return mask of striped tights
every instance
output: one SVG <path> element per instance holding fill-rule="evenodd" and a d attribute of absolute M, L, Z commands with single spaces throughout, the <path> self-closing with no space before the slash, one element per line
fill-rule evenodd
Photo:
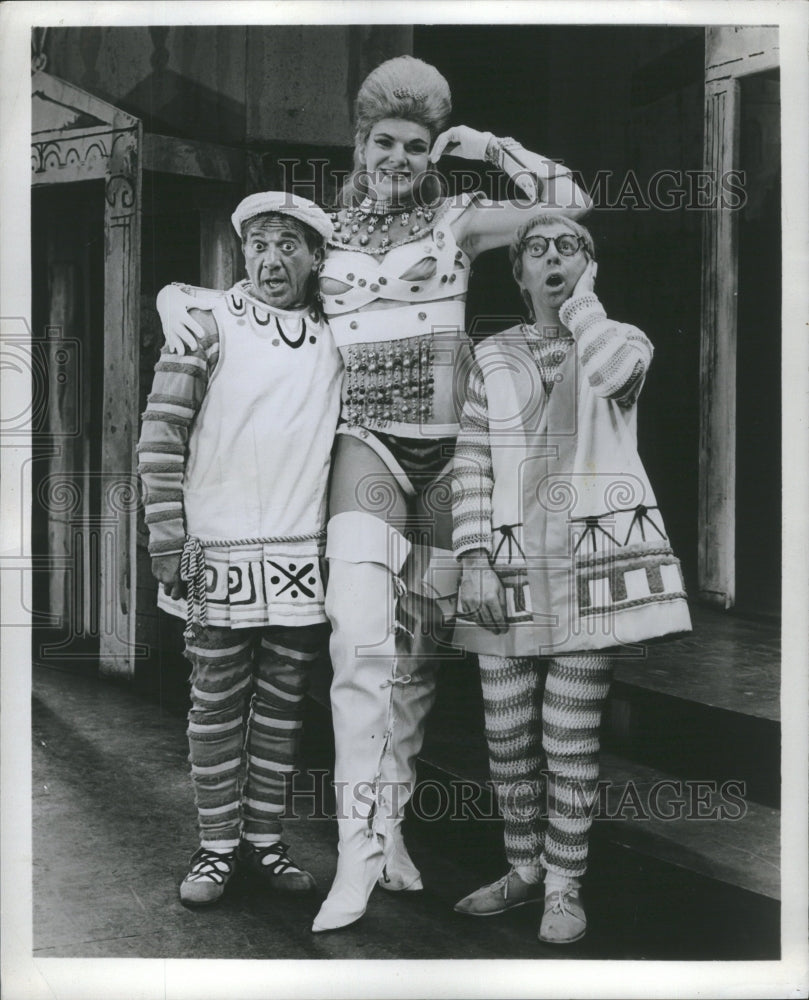
<path fill-rule="evenodd" d="M 504 820 L 506 857 L 512 866 L 541 865 L 548 870 L 567 877 L 581 876 L 586 870 L 589 832 L 592 820 L 580 806 L 596 791 L 599 771 L 599 728 L 611 678 L 611 661 L 604 655 L 576 655 L 545 659 L 534 657 L 500 657 L 479 655 L 491 776 Z"/>
<path fill-rule="evenodd" d="M 238 846 L 240 838 L 261 845 L 278 839 L 282 830 L 286 784 L 297 762 L 302 722 L 302 701 L 308 687 L 311 665 L 318 659 L 327 639 L 329 626 L 317 624 L 293 627 L 283 626 L 238 630 L 196 626 L 192 637 L 187 640 L 185 655 L 192 665 L 188 735 L 192 782 L 197 806 L 201 846 L 225 851 Z"/>

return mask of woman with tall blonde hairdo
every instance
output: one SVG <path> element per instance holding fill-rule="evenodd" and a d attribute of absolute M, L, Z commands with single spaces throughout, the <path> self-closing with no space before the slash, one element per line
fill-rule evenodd
<path fill-rule="evenodd" d="M 464 331 L 464 305 L 471 263 L 480 252 L 507 244 L 529 209 L 583 216 L 591 205 L 566 168 L 522 148 L 518 142 L 457 125 L 445 131 L 451 110 L 450 86 L 433 66 L 404 55 L 380 64 L 364 81 L 357 96 L 354 169 L 344 186 L 320 279 L 321 302 L 344 363 L 342 410 L 333 466 L 326 554 L 330 567 L 325 609 L 332 625 L 330 651 L 334 674 L 331 691 L 334 732 L 339 854 L 335 881 L 312 926 L 315 932 L 338 929 L 362 917 L 376 882 L 390 890 L 412 891 L 422 888 L 421 878 L 404 845 L 401 828 L 404 807 L 413 791 L 414 769 L 435 691 L 437 596 L 442 592 L 440 567 L 452 566 L 448 476 L 462 402 L 456 393 L 457 372 L 468 367 L 471 346 Z M 527 198 L 519 202 L 491 201 L 478 193 L 446 197 L 435 165 L 444 153 L 492 164 L 509 174 Z"/>

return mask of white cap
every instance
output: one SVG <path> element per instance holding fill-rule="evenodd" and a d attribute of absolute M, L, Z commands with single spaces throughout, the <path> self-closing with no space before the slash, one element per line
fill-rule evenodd
<path fill-rule="evenodd" d="M 237 233 L 241 238 L 243 224 L 256 216 L 271 213 L 287 215 L 309 226 L 326 240 L 333 236 L 333 226 L 329 216 L 312 201 L 285 191 L 268 191 L 252 194 L 241 201 L 230 218 Z"/>

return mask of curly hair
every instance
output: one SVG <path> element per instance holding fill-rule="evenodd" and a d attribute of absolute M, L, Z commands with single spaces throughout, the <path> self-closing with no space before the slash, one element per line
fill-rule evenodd
<path fill-rule="evenodd" d="M 445 78 L 435 67 L 415 57 L 404 55 L 384 61 L 368 75 L 360 87 L 355 104 L 355 138 L 353 170 L 345 182 L 340 197 L 341 204 L 356 204 L 365 195 L 355 182 L 357 173 L 361 169 L 363 148 L 375 123 L 384 119 L 400 119 L 417 123 L 427 129 L 432 141 L 445 129 L 452 109 L 450 88 Z"/>
<path fill-rule="evenodd" d="M 417 58 L 406 55 L 387 60 L 374 69 L 361 84 L 355 103 L 355 146 L 359 147 L 366 142 L 371 128 L 376 122 L 386 118 L 404 119 L 415 122 L 427 128 L 433 141 L 445 127 L 452 109 L 449 85 L 441 73 L 434 67 Z"/>

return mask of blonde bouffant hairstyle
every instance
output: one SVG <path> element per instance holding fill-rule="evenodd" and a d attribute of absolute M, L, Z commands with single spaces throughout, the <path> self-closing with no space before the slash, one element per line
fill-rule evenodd
<path fill-rule="evenodd" d="M 435 67 L 415 57 L 404 55 L 387 60 L 375 68 L 362 83 L 355 102 L 355 130 L 354 167 L 341 192 L 340 201 L 345 205 L 357 204 L 364 195 L 355 182 L 357 173 L 361 169 L 363 149 L 374 124 L 383 119 L 401 119 L 417 123 L 428 129 L 432 142 L 445 129 L 452 109 L 450 88 L 445 78 Z"/>

